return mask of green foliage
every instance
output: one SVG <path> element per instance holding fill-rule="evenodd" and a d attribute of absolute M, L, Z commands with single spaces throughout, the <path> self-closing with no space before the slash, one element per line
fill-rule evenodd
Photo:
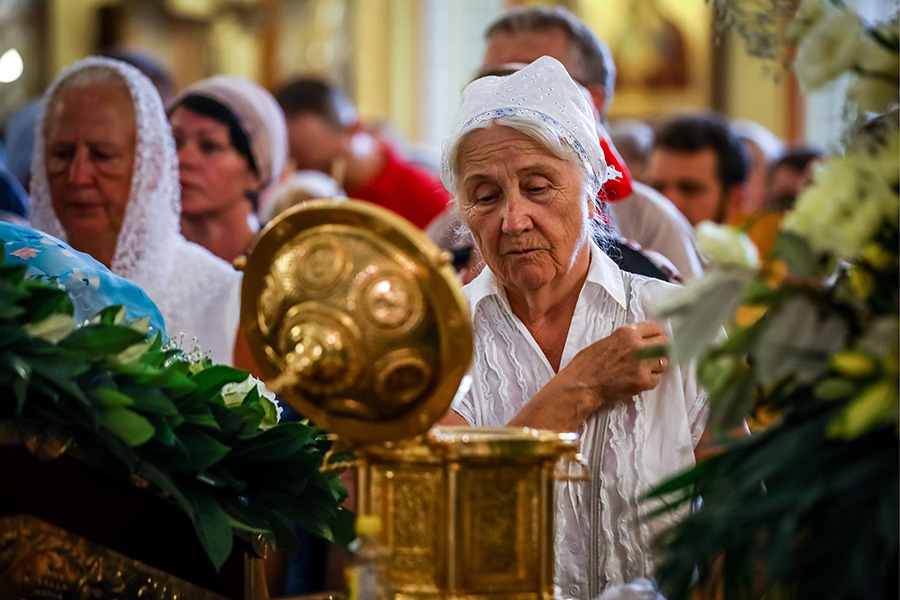
<path fill-rule="evenodd" d="M 806 600 L 898 597 L 900 554 L 900 381 L 900 138 L 896 68 L 885 89 L 872 87 L 865 74 L 854 76 L 853 99 L 860 109 L 883 108 L 883 114 L 862 116 L 847 133 L 845 153 L 831 157 L 816 171 L 815 180 L 784 219 L 771 257 L 759 268 L 753 265 L 714 264 L 701 280 L 692 283 L 662 312 L 674 319 L 672 358 L 697 361 L 699 380 L 710 395 L 709 430 L 722 441 L 722 452 L 657 486 L 648 496 L 680 499 L 682 504 L 701 500 L 703 505 L 657 539 L 662 560 L 655 575 L 670 600 L 691 598 L 697 584 L 720 586 L 723 600 L 758 598 Z M 898 64 L 896 23 L 865 25 L 841 3 L 805 0 L 787 31 L 808 50 L 815 44 L 835 45 L 854 36 L 876 36 L 880 46 L 846 44 L 846 65 L 838 61 L 824 73 L 816 73 L 817 61 L 832 58 L 821 52 L 806 51 L 805 76 L 829 80 L 876 55 L 888 66 Z M 724 433 L 746 419 L 757 429 L 750 438 L 728 441 Z M 715 232 L 718 240 L 730 239 L 725 233 Z M 732 6 L 739 3 L 723 0 L 717 4 Z"/>
<path fill-rule="evenodd" d="M 324 433 L 305 423 L 284 423 L 262 430 L 263 421 L 273 421 L 275 408 L 253 385 L 236 403 L 225 405 L 223 386 L 248 380 L 248 372 L 191 360 L 179 350 L 165 347 L 160 336 L 148 340 L 145 323 L 125 324 L 121 307 L 108 307 L 87 324 L 75 328 L 71 301 L 65 291 L 25 278 L 25 269 L 7 265 L 0 245 L 0 418 L 54 428 L 73 438 L 77 449 L 126 479 L 140 478 L 187 513 L 212 563 L 219 568 L 232 550 L 234 529 L 262 534 L 269 542 L 290 552 L 298 547 L 295 525 L 345 547 L 353 537 L 353 514 L 340 506 L 347 494 L 339 478 L 319 471 L 330 443 Z"/>

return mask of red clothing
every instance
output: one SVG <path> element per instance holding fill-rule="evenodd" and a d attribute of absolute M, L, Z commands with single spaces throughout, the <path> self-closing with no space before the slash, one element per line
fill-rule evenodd
<path fill-rule="evenodd" d="M 388 156 L 388 161 L 380 173 L 360 187 L 346 190 L 349 197 L 370 202 L 399 214 L 421 229 L 425 228 L 433 218 L 443 211 L 451 198 L 439 178 L 430 174 L 423 169 L 406 161 L 387 145 L 381 145 Z"/>
<path fill-rule="evenodd" d="M 613 167 L 623 175 L 617 179 L 609 179 L 603 185 L 603 189 L 601 193 L 602 199 L 609 202 L 613 202 L 624 199 L 632 193 L 631 178 L 630 174 L 623 160 L 613 145 L 602 134 L 599 139 L 601 147 L 604 153 L 607 164 Z"/>

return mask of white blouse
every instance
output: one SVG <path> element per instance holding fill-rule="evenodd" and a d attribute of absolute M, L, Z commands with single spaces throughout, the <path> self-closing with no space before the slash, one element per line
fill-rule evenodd
<path fill-rule="evenodd" d="M 609 586 L 652 575 L 653 563 L 650 547 L 653 536 L 679 517 L 671 515 L 644 523 L 635 518 L 652 510 L 652 505 L 636 503 L 636 498 L 667 477 L 695 465 L 693 451 L 705 428 L 706 399 L 696 380 L 694 365 L 671 366 L 657 388 L 592 414 L 579 429 L 582 452 L 592 469 L 590 485 L 570 481 L 557 485 L 555 576 L 558 597 L 592 598 Z M 473 426 L 505 426 L 556 373 L 523 323 L 512 313 L 504 292 L 487 268 L 464 289 L 471 308 L 475 344 L 471 386 L 454 400 L 452 407 Z M 610 335 L 617 325 L 651 319 L 650 307 L 673 290 L 672 284 L 628 273 L 630 291 L 618 267 L 592 242 L 590 271 L 579 295 L 560 364 L 563 369 L 582 348 Z"/>

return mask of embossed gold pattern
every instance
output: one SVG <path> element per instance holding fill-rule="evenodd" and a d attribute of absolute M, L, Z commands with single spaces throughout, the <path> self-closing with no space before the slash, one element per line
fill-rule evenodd
<path fill-rule="evenodd" d="M 471 359 L 472 348 L 467 306 L 448 256 L 433 245 L 422 232 L 397 215 L 373 205 L 356 201 L 312 200 L 281 214 L 260 233 L 246 260 L 242 296 L 242 321 L 253 353 L 272 386 L 301 413 L 325 429 L 339 434 L 345 443 L 367 443 L 410 438 L 425 432 L 446 410 Z"/>
<path fill-rule="evenodd" d="M 134 560 L 28 515 L 0 517 L 0 577 L 3 598 L 61 600 L 76 598 L 93 598 L 105 600 L 135 599 L 148 600 L 176 600 L 187 598 L 202 600 L 227 600 L 224 597 L 189 583 L 143 563 Z"/>

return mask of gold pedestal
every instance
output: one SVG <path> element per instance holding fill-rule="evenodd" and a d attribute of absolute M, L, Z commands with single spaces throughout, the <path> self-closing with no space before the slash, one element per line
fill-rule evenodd
<path fill-rule="evenodd" d="M 357 468 L 360 513 L 380 515 L 384 525 L 383 541 L 391 548 L 391 578 L 395 597 L 422 600 L 465 598 L 484 600 L 549 600 L 553 598 L 553 490 L 555 465 L 562 454 L 575 452 L 576 441 L 573 435 L 512 428 L 452 428 L 433 428 L 421 442 L 413 442 L 395 450 L 382 447 L 363 447 L 357 453 L 361 461 Z"/>

